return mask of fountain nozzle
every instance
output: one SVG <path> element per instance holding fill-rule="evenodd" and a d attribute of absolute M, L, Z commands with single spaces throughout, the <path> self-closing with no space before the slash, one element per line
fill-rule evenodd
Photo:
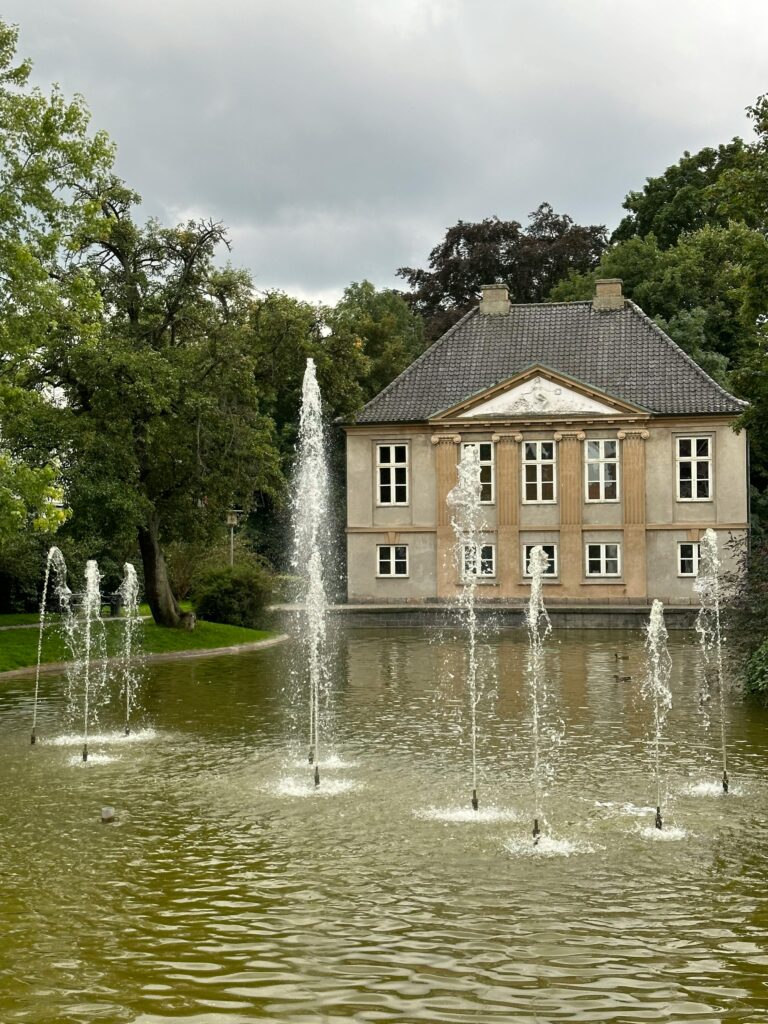
<path fill-rule="evenodd" d="M 471 804 L 474 811 L 478 811 L 479 805 L 477 794 L 477 790 L 473 788 L 472 793 Z"/>
<path fill-rule="evenodd" d="M 315 765 L 314 782 L 315 787 L 318 787 L 320 784 L 320 774 L 319 765 Z"/>
<path fill-rule="evenodd" d="M 126 724 L 124 731 L 124 735 L 126 736 L 130 735 L 130 727 L 127 725 Z"/>
<path fill-rule="evenodd" d="M 724 793 L 728 794 L 729 790 L 729 781 L 727 771 L 724 770 L 723 775 L 722 784 Z"/>
<path fill-rule="evenodd" d="M 655 821 L 655 828 L 662 831 L 663 825 L 660 806 L 657 806 L 656 810 Z"/>
<path fill-rule="evenodd" d="M 36 743 L 36 733 L 34 729 L 33 728 L 31 735 L 31 745 L 35 745 Z"/>
<path fill-rule="evenodd" d="M 538 845 L 541 833 L 539 826 L 539 822 L 538 818 L 534 818 L 533 831 L 533 842 L 534 846 Z"/>
<path fill-rule="evenodd" d="M 88 758 L 88 748 L 87 743 L 83 745 L 82 756 L 82 762 L 86 762 Z"/>
<path fill-rule="evenodd" d="M 309 750 L 308 757 L 308 762 L 311 766 L 312 765 L 314 761 L 314 748 L 310 748 Z"/>

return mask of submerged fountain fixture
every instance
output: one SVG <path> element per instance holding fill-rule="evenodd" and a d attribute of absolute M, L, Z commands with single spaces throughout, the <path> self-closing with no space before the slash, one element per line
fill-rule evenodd
<path fill-rule="evenodd" d="M 326 571 L 331 549 L 329 500 L 329 484 L 321 399 L 314 360 L 309 358 L 304 376 L 293 496 L 294 568 L 301 581 L 304 610 L 303 636 L 309 680 L 309 745 L 308 762 L 314 766 L 314 785 L 319 787 L 321 780 L 321 742 L 324 738 L 325 703 L 328 690 L 327 640 L 328 636 Z"/>
<path fill-rule="evenodd" d="M 71 615 L 70 602 L 71 593 L 67 586 L 66 580 L 67 568 L 63 555 L 57 547 L 53 546 L 49 551 L 47 556 L 40 610 L 33 711 L 33 718 L 31 736 L 31 744 L 35 745 L 37 737 L 36 732 L 43 639 L 46 622 L 47 604 L 52 571 L 54 587 L 53 591 L 56 596 L 60 612 L 66 616 Z"/>
<path fill-rule="evenodd" d="M 481 470 L 477 445 L 468 445 L 464 448 L 458 468 L 458 484 L 448 493 L 447 502 L 451 512 L 451 523 L 455 537 L 454 554 L 461 586 L 458 598 L 458 611 L 468 634 L 466 675 L 470 728 L 472 787 L 471 806 L 475 811 L 479 810 L 477 760 L 478 728 L 478 706 L 483 692 L 478 677 L 478 655 L 477 651 L 478 625 L 475 603 L 477 582 L 481 571 L 481 532 L 483 525 L 481 514 Z"/>
<path fill-rule="evenodd" d="M 655 828 L 659 830 L 663 828 L 662 806 L 661 757 L 660 749 L 663 729 L 672 701 L 669 683 L 671 672 L 671 659 L 667 648 L 668 633 L 664 622 L 663 605 L 661 601 L 653 600 L 649 623 L 646 628 L 647 671 L 642 686 L 642 694 L 651 705 L 653 712 L 653 735 L 651 743 L 653 757 L 656 792 L 656 801 Z"/>
<path fill-rule="evenodd" d="M 546 689 L 543 644 L 552 627 L 543 600 L 543 577 L 549 565 L 549 559 L 541 545 L 536 545 L 531 552 L 528 566 L 531 579 L 531 589 L 525 619 L 529 640 L 527 675 L 532 710 L 534 810 L 533 843 L 538 846 L 541 835 L 540 821 L 544 823 L 543 806 L 543 770 L 541 744 L 542 740 L 542 712 L 546 699 Z"/>
<path fill-rule="evenodd" d="M 130 563 L 124 563 L 124 575 L 119 592 L 124 611 L 122 646 L 120 656 L 120 663 L 122 679 L 122 687 L 125 710 L 124 733 L 127 737 L 130 733 L 130 718 L 135 699 L 135 694 L 138 681 L 135 657 L 137 635 L 141 625 L 141 618 L 139 614 L 139 584 L 134 566 Z"/>
<path fill-rule="evenodd" d="M 722 763 L 722 791 L 727 794 L 729 790 L 726 732 L 725 685 L 722 652 L 720 575 L 721 563 L 718 553 L 716 533 L 708 528 L 700 542 L 699 569 L 693 588 L 700 596 L 701 605 L 695 627 L 698 634 L 702 657 L 703 675 L 700 690 L 700 702 L 706 707 L 709 702 L 713 685 L 718 695 L 720 727 L 720 740 Z"/>

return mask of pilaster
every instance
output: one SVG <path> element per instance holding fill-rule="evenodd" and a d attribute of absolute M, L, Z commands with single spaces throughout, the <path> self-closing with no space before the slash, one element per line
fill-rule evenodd
<path fill-rule="evenodd" d="M 622 443 L 622 498 L 624 529 L 623 556 L 623 573 L 627 597 L 645 598 L 647 594 L 646 511 L 646 459 L 645 442 L 649 436 L 649 431 L 642 429 L 619 430 L 617 437 Z"/>
<path fill-rule="evenodd" d="M 560 536 L 559 541 L 560 579 L 563 597 L 575 597 L 579 595 L 583 574 L 582 529 L 583 490 L 582 479 L 582 444 L 586 435 L 580 431 L 560 431 L 553 436 L 558 445 L 558 501 L 560 512 Z"/>
<path fill-rule="evenodd" d="M 440 434 L 432 436 L 431 440 L 435 448 L 436 508 L 436 522 L 437 526 L 436 539 L 436 592 L 438 598 L 448 598 L 453 596 L 455 591 L 455 568 L 452 556 L 454 537 L 450 521 L 450 512 L 447 501 L 448 494 L 458 482 L 457 467 L 458 446 L 462 437 L 457 434 Z"/>
<path fill-rule="evenodd" d="M 518 583 L 520 571 L 519 516 L 521 479 L 520 446 L 524 435 L 508 433 L 492 435 L 495 446 L 495 489 L 497 512 L 497 578 L 499 585 L 499 597 L 509 597 L 514 593 Z"/>

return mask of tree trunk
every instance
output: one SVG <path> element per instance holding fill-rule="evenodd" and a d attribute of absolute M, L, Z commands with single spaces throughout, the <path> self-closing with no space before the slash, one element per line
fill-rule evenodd
<path fill-rule="evenodd" d="M 193 614 L 182 612 L 170 586 L 165 560 L 159 541 L 159 525 L 155 516 L 151 516 L 146 526 L 139 528 L 138 539 L 144 571 L 145 593 L 155 623 L 163 627 L 194 629 L 195 618 Z"/>

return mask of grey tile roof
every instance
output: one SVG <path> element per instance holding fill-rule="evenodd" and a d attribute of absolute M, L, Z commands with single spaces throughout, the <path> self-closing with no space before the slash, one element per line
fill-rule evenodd
<path fill-rule="evenodd" d="M 593 311 L 591 301 L 511 306 L 509 314 L 481 315 L 476 307 L 428 349 L 392 383 L 366 405 L 355 421 L 361 423 L 421 422 L 538 364 L 659 415 L 738 414 L 746 405 L 719 386 L 631 301 L 626 300 L 623 310 Z"/>

